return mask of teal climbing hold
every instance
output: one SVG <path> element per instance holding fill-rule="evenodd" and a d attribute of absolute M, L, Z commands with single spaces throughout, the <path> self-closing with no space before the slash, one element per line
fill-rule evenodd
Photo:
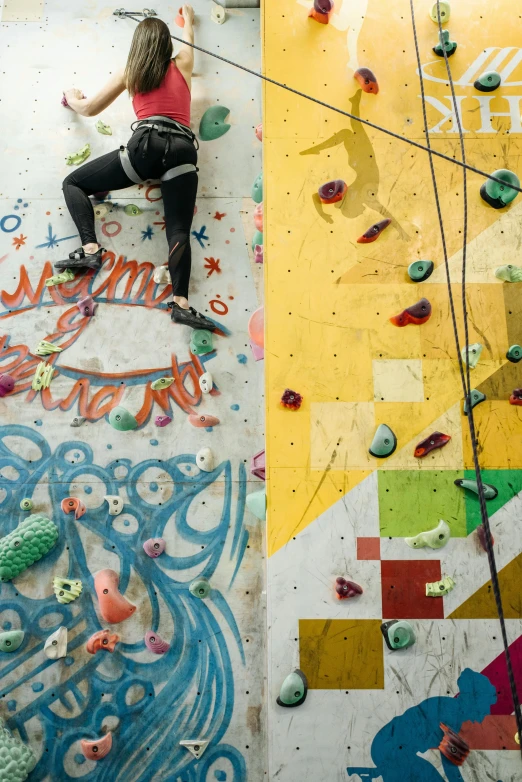
<path fill-rule="evenodd" d="M 27 568 L 51 550 L 55 544 L 59 534 L 57 526 L 45 516 L 34 514 L 19 523 L 17 527 L 6 536 L 0 539 L 0 581 L 6 582 L 23 572 Z"/>
<path fill-rule="evenodd" d="M 381 624 L 380 628 L 388 648 L 392 650 L 407 648 L 414 644 L 416 639 L 414 631 L 411 625 L 406 620 L 391 620 Z"/>
<path fill-rule="evenodd" d="M 246 504 L 251 513 L 261 520 L 266 520 L 266 490 L 264 489 L 253 493 L 246 496 Z"/>
<path fill-rule="evenodd" d="M 518 363 L 522 358 L 522 346 L 517 344 L 510 346 L 506 354 L 506 358 L 513 363 Z"/>
<path fill-rule="evenodd" d="M 415 282 L 421 282 L 427 279 L 432 273 L 434 269 L 434 262 L 427 260 L 419 260 L 410 264 L 408 268 L 408 274 L 411 280 Z"/>
<path fill-rule="evenodd" d="M 260 231 L 256 231 L 252 240 L 252 251 L 255 251 L 256 244 L 257 245 L 262 247 L 263 243 L 263 233 Z"/>
<path fill-rule="evenodd" d="M 189 586 L 189 590 L 192 595 L 197 598 L 202 599 L 207 598 L 211 591 L 211 586 L 207 578 L 201 577 L 191 582 Z"/>
<path fill-rule="evenodd" d="M 9 730 L 5 728 L 3 721 L 0 717 L 0 780 L 7 782 L 25 782 L 29 775 L 36 765 L 37 759 L 31 748 L 22 743 L 19 739 L 13 736 Z"/>
<path fill-rule="evenodd" d="M 519 193 L 514 187 L 520 188 L 520 181 L 517 175 L 507 169 L 500 169 L 493 172 L 492 176 L 496 178 L 495 180 L 488 178 L 482 185 L 480 189 L 480 194 L 483 200 L 495 209 L 500 209 L 506 206 L 514 200 Z M 501 182 L 495 181 L 500 179 Z"/>
<path fill-rule="evenodd" d="M 230 124 L 225 123 L 225 119 L 229 115 L 230 110 L 224 106 L 216 105 L 206 110 L 201 119 L 199 129 L 199 135 L 202 141 L 208 141 L 214 140 L 224 135 L 231 128 Z"/>
<path fill-rule="evenodd" d="M 470 396 L 471 408 L 472 409 L 477 405 L 482 402 L 486 400 L 486 395 L 476 389 L 472 389 L 470 392 Z M 467 402 L 467 398 L 464 403 L 464 414 L 468 415 L 469 410 Z"/>
<path fill-rule="evenodd" d="M 495 71 L 486 71 L 478 77 L 474 83 L 474 88 L 482 92 L 489 92 L 493 91 L 499 87 L 501 83 L 501 77 L 499 73 Z"/>
<path fill-rule="evenodd" d="M 281 686 L 279 695 L 276 702 L 281 706 L 288 707 L 295 707 L 300 705 L 306 700 L 308 689 L 308 683 L 305 675 L 300 669 L 296 669 L 285 678 Z"/>
<path fill-rule="evenodd" d="M 251 196 L 254 202 L 258 204 L 262 202 L 263 198 L 263 176 L 262 171 L 256 179 L 253 184 L 252 189 Z"/>
<path fill-rule="evenodd" d="M 190 352 L 194 355 L 203 355 L 209 353 L 213 350 L 213 341 L 212 332 L 202 329 L 197 330 L 193 330 L 190 342 Z"/>
<path fill-rule="evenodd" d="M 29 511 L 33 509 L 34 505 L 33 501 L 29 498 L 23 498 L 20 503 L 20 509 L 24 511 Z"/>
<path fill-rule="evenodd" d="M 434 549 L 439 549 L 446 545 L 450 538 L 451 532 L 449 525 L 444 520 L 440 520 L 438 526 L 428 531 L 423 532 L 414 537 L 405 538 L 406 544 L 412 548 L 417 548 L 428 547 Z"/>
<path fill-rule="evenodd" d="M 13 630 L 0 633 L 0 651 L 2 652 L 11 653 L 17 650 L 21 645 L 24 639 L 24 632 L 21 630 Z M 2 779 L 1 775 L 0 779 Z"/>
<path fill-rule="evenodd" d="M 397 444 L 397 439 L 391 428 L 384 424 L 380 424 L 377 429 L 368 452 L 373 456 L 380 458 L 385 458 L 391 455 L 395 451 Z"/>
<path fill-rule="evenodd" d="M 497 278 L 506 282 L 514 283 L 522 281 L 522 267 L 510 264 L 498 267 L 495 271 L 495 275 Z"/>
<path fill-rule="evenodd" d="M 474 369 L 476 367 L 483 349 L 483 345 L 480 343 L 474 343 L 463 348 L 461 352 L 462 362 L 469 365 L 470 369 Z"/>
<path fill-rule="evenodd" d="M 450 39 L 450 34 L 448 30 L 439 31 L 439 41 L 433 48 L 434 53 L 440 57 L 444 57 L 444 53 L 445 51 L 447 58 L 453 55 L 457 48 L 457 43 Z"/>
<path fill-rule="evenodd" d="M 462 479 L 458 479 L 454 481 L 455 485 L 465 490 L 468 490 L 478 495 L 478 486 L 477 481 L 473 480 Z M 483 483 L 484 492 L 484 496 L 486 500 L 495 499 L 498 495 L 498 490 L 494 486 L 489 484 Z"/>
<path fill-rule="evenodd" d="M 117 406 L 109 412 L 109 422 L 114 429 L 121 431 L 129 431 L 137 428 L 138 424 L 136 418 L 122 406 Z"/>
<path fill-rule="evenodd" d="M 143 213 L 143 212 L 137 205 L 133 204 L 129 204 L 124 207 L 124 213 L 129 216 L 137 216 Z"/>

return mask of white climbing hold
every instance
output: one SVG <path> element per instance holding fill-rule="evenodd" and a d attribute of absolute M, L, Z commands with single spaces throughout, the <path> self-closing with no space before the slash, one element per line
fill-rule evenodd
<path fill-rule="evenodd" d="M 212 390 L 213 384 L 213 380 L 212 376 L 210 372 L 206 372 L 200 376 L 199 381 L 199 385 L 201 390 L 204 394 L 208 394 Z"/>
<path fill-rule="evenodd" d="M 178 743 L 187 749 L 196 759 L 200 759 L 209 744 L 209 740 L 183 740 Z"/>
<path fill-rule="evenodd" d="M 118 515 L 122 512 L 123 508 L 123 502 L 122 498 L 117 495 L 107 495 L 103 497 L 109 503 L 109 515 L 114 516 Z"/>
<path fill-rule="evenodd" d="M 160 266 L 155 268 L 153 276 L 154 282 L 157 284 L 169 284 L 171 281 L 169 272 L 168 267 L 164 266 Z"/>
<path fill-rule="evenodd" d="M 214 468 L 215 464 L 214 456 L 210 448 L 204 447 L 197 453 L 196 458 L 196 463 L 198 467 L 202 470 L 206 472 L 212 472 Z"/>
<path fill-rule="evenodd" d="M 44 654 L 50 659 L 54 660 L 65 657 L 67 653 L 68 632 L 66 627 L 61 626 L 46 639 L 44 646 Z"/>
<path fill-rule="evenodd" d="M 216 2 L 212 2 L 211 13 L 211 19 L 216 23 L 222 25 L 226 20 L 226 12 L 225 8 Z"/>
<path fill-rule="evenodd" d="M 85 422 L 86 418 L 81 416 L 75 416 L 72 420 L 70 424 L 71 427 L 78 427 L 80 426 Z"/>

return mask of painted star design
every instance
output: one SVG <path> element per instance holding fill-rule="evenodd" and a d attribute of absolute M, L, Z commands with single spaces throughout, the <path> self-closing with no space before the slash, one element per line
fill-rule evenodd
<path fill-rule="evenodd" d="M 207 277 L 211 276 L 211 274 L 215 272 L 219 274 L 222 271 L 220 267 L 220 259 L 216 259 L 212 257 L 203 259 L 207 262 L 204 264 L 204 268 L 209 269 L 208 274 L 207 272 Z"/>
<path fill-rule="evenodd" d="M 193 236 L 194 236 L 202 248 L 206 247 L 205 246 L 203 242 L 204 240 L 208 241 L 209 237 L 205 235 L 206 227 L 207 226 L 202 226 L 202 228 L 198 231 L 193 231 L 191 232 Z"/>
<path fill-rule="evenodd" d="M 49 222 L 48 229 L 47 241 L 41 244 L 36 246 L 36 248 L 53 248 L 61 242 L 74 238 L 78 236 L 78 234 L 73 235 L 65 237 L 58 239 L 56 234 L 53 234 L 52 224 Z"/>
<path fill-rule="evenodd" d="M 21 246 L 25 245 L 25 240 L 28 238 L 22 234 L 21 233 L 20 237 L 14 237 L 13 240 L 12 244 L 14 245 L 16 250 L 19 250 Z"/>
<path fill-rule="evenodd" d="M 219 221 L 224 217 L 226 216 L 226 213 L 219 213 L 217 210 L 214 216 L 213 215 L 214 219 L 215 219 Z"/>
<path fill-rule="evenodd" d="M 142 234 L 142 240 L 143 242 L 146 238 L 147 239 L 151 240 L 153 235 L 153 230 L 152 226 L 147 226 L 147 229 L 141 232 Z"/>

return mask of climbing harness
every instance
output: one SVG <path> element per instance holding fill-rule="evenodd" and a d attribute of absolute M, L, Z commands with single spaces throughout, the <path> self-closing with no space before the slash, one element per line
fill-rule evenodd
<path fill-rule="evenodd" d="M 162 162 L 164 166 L 170 149 L 170 139 L 171 135 L 183 137 L 192 142 L 197 150 L 199 147 L 196 137 L 189 128 L 172 119 L 159 115 L 154 115 L 145 119 L 136 121 L 130 126 L 133 133 L 143 128 L 147 129 L 146 137 L 142 152 L 142 157 L 146 158 L 151 131 L 155 130 L 161 135 L 166 134 L 166 142 Z M 142 184 L 145 180 L 136 171 L 130 159 L 127 147 L 120 145 L 120 161 L 127 176 L 136 184 Z M 188 173 L 196 173 L 199 169 L 194 164 L 186 163 L 170 168 L 160 177 L 160 181 L 164 182 Z"/>

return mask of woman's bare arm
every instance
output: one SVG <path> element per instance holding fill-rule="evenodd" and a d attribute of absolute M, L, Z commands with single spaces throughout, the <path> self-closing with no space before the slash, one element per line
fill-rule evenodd
<path fill-rule="evenodd" d="M 99 92 L 91 98 L 83 98 L 80 90 L 74 89 L 68 90 L 64 93 L 69 106 L 80 115 L 88 117 L 94 116 L 99 114 L 107 108 L 126 88 L 124 80 L 124 71 L 122 70 L 114 74 Z"/>
<path fill-rule="evenodd" d="M 190 88 L 191 84 L 191 80 L 194 64 L 194 49 L 189 45 L 183 44 L 179 52 L 176 57 L 176 64 Z M 194 44 L 194 27 L 193 29 L 194 13 L 192 7 L 188 5 L 184 5 L 182 10 L 185 23 L 183 30 L 183 40 L 188 44 Z"/>

